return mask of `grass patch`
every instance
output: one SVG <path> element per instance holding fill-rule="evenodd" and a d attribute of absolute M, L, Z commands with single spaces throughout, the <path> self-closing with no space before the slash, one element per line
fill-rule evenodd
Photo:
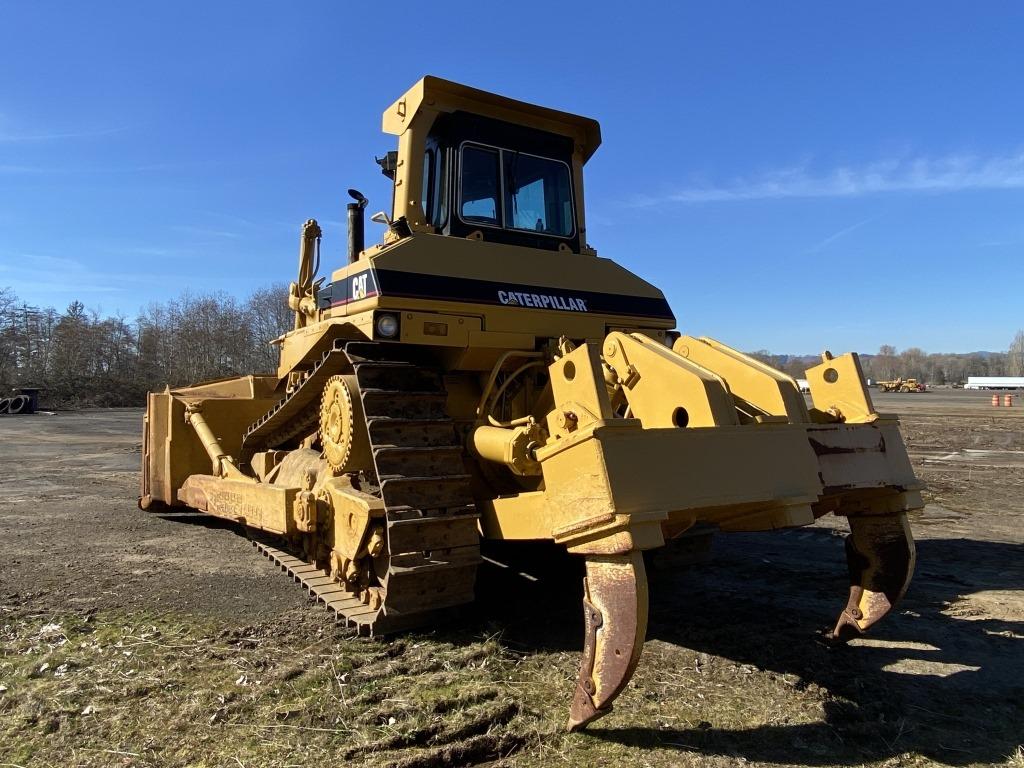
<path fill-rule="evenodd" d="M 252 765 L 269 766 L 302 765 L 341 758 L 395 765 L 441 765 L 450 756 L 493 761 L 537 739 L 542 720 L 517 694 L 512 680 L 519 662 L 491 638 L 448 643 L 420 634 L 385 643 L 359 639 L 321 617 L 296 616 L 295 620 L 234 630 L 194 617 L 166 615 L 126 616 L 100 613 L 94 616 L 31 617 L 8 621 L 0 630 L 0 762 L 18 765 Z"/>
<path fill-rule="evenodd" d="M 512 651 L 495 636 L 482 636 L 470 628 L 407 635 L 385 643 L 356 637 L 319 611 L 299 610 L 266 623 L 239 628 L 209 619 L 177 614 L 9 615 L 0 627 L 0 766 L 303 766 L 343 764 L 415 768 L 474 765 L 550 768 L 556 765 L 730 766 L 735 765 L 932 765 L 940 753 L 957 765 L 984 764 L 982 748 L 950 752 L 967 732 L 949 715 L 934 712 L 928 719 L 870 683 L 850 699 L 796 674 L 783 674 L 660 641 L 649 641 L 636 676 L 612 713 L 577 735 L 562 731 L 579 655 L 563 650 Z M 1012 705 L 988 713 L 992 722 L 1010 726 Z M 1022 766 L 1020 750 L 998 761 Z"/>

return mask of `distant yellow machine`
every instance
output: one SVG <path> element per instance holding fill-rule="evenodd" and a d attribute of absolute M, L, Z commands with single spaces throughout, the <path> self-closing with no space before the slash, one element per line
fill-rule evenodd
<path fill-rule="evenodd" d="M 903 379 L 902 377 L 894 380 L 877 382 L 879 389 L 883 392 L 899 392 L 903 393 L 920 392 L 924 392 L 926 388 L 924 384 L 920 383 L 914 378 Z"/>
<path fill-rule="evenodd" d="M 701 524 L 725 531 L 754 531 L 806 525 L 828 512 L 848 518 L 847 556 L 852 587 L 832 634 L 839 641 L 864 631 L 889 612 L 909 584 L 915 556 L 906 513 L 923 505 L 895 418 L 875 412 L 856 354 L 825 355 L 806 375 L 814 406 L 808 409 L 794 379 L 713 339 L 681 335 L 662 292 L 589 247 L 586 229 L 582 168 L 601 142 L 598 122 L 425 76 L 384 112 L 383 131 L 398 136 L 398 149 L 377 161 L 393 183 L 393 211 L 372 216 L 383 228 L 383 242 L 363 248 L 363 196 L 351 189 L 349 263 L 317 280 L 321 228 L 311 219 L 302 229 L 298 280 L 290 286 L 295 328 L 278 340 L 281 361 L 276 374 L 226 379 L 149 395 L 140 507 L 187 506 L 247 525 L 259 546 L 340 616 L 370 634 L 438 623 L 447 609 L 472 601 L 481 540 L 553 540 L 586 561 L 584 654 L 568 722 L 574 729 L 607 712 L 639 663 L 649 609 L 643 553 Z"/>

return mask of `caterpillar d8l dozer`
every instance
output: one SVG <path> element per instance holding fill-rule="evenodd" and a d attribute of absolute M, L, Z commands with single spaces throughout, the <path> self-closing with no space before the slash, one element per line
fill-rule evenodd
<path fill-rule="evenodd" d="M 598 122 L 426 76 L 385 111 L 382 129 L 398 137 L 398 149 L 377 161 L 393 183 L 393 211 L 371 217 L 385 228 L 382 243 L 363 248 L 363 196 L 350 189 L 348 264 L 317 280 L 321 230 L 313 219 L 302 228 L 298 280 L 289 288 L 295 328 L 281 337 L 277 374 L 226 379 L 149 395 L 140 507 L 185 506 L 242 523 L 259 547 L 345 620 L 369 635 L 434 624 L 453 607 L 472 601 L 481 540 L 552 540 L 585 560 L 583 655 L 568 726 L 576 729 L 608 711 L 639 663 L 649 603 L 643 554 L 699 524 L 729 532 L 804 526 L 829 513 L 847 517 L 850 591 L 831 636 L 840 641 L 865 631 L 892 609 L 908 585 L 915 558 L 906 512 L 923 505 L 895 418 L 875 413 L 856 354 L 829 355 L 806 373 L 814 406 L 808 407 L 793 379 L 713 339 L 680 335 L 663 293 L 587 246 L 582 169 L 601 141 Z"/>

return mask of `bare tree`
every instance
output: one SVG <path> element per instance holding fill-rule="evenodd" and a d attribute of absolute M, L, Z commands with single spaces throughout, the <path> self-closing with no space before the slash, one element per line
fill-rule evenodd
<path fill-rule="evenodd" d="M 896 374 L 896 347 L 889 345 L 882 345 L 873 361 L 873 368 L 874 378 L 884 380 L 890 380 L 894 378 Z"/>
<path fill-rule="evenodd" d="M 264 288 L 258 289 L 251 294 L 245 305 L 254 341 L 252 370 L 260 372 L 272 372 L 276 370 L 278 362 L 278 346 L 271 346 L 273 342 L 294 326 L 294 315 L 288 306 L 288 285 L 283 283 L 275 283 Z"/>
<path fill-rule="evenodd" d="M 0 387 L 4 392 L 12 385 L 17 362 L 16 355 L 16 326 L 13 309 L 17 302 L 17 297 L 10 287 L 0 289 Z"/>
<path fill-rule="evenodd" d="M 913 378 L 924 381 L 928 380 L 928 375 L 926 362 L 927 356 L 925 352 L 919 348 L 913 347 L 904 350 L 900 353 L 898 361 L 899 374 L 905 378 Z"/>
<path fill-rule="evenodd" d="M 1007 375 L 1014 376 L 1024 376 L 1024 330 L 1018 330 L 1010 347 L 1007 355 L 1006 368 Z"/>

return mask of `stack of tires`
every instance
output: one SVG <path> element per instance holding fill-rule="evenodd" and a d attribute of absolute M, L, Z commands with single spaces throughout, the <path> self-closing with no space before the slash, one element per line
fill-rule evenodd
<path fill-rule="evenodd" d="M 0 397 L 0 415 L 17 415 L 34 413 L 36 409 L 36 398 L 34 392 L 28 393 L 24 392 L 10 397 Z"/>

